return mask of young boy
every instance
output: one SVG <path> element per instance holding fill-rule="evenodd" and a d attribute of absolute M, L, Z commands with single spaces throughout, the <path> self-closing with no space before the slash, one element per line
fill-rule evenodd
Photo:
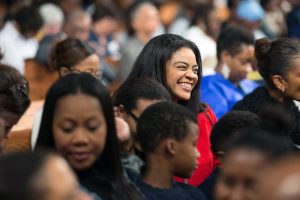
<path fill-rule="evenodd" d="M 136 156 L 133 154 L 139 154 L 140 152 L 139 147 L 136 142 L 136 131 L 137 121 L 139 117 L 146 108 L 151 105 L 158 102 L 172 100 L 168 92 L 158 81 L 148 78 L 133 78 L 123 83 L 114 94 L 113 97 L 114 105 L 116 106 L 116 110 L 117 116 L 121 118 L 127 122 L 129 126 L 130 132 L 129 138 L 121 143 L 122 157 L 122 162 L 124 167 L 138 174 L 140 173 L 140 168 L 144 163 Z"/>
<path fill-rule="evenodd" d="M 189 178 L 197 165 L 197 159 L 199 156 L 196 146 L 198 134 L 197 118 L 187 109 L 175 103 L 169 102 L 161 102 L 148 107 L 143 113 L 138 121 L 137 130 L 137 137 L 145 156 L 145 164 L 141 179 L 137 180 L 136 184 L 144 194 L 148 200 L 178 200 L 188 200 L 193 199 L 201 200 L 205 199 L 202 192 L 198 189 L 186 184 L 173 182 L 173 177 Z"/>

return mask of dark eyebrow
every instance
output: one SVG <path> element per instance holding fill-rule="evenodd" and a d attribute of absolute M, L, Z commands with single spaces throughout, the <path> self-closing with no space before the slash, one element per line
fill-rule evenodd
<path fill-rule="evenodd" d="M 176 64 L 184 64 L 188 66 L 188 63 L 187 63 L 183 61 L 177 61 L 173 63 Z"/>

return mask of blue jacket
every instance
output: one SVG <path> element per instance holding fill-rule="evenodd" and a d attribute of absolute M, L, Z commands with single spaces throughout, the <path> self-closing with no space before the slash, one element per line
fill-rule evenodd
<path fill-rule="evenodd" d="M 200 90 L 201 97 L 201 101 L 209 104 L 215 113 L 218 119 L 226 113 L 240 100 L 246 95 L 253 91 L 256 87 L 260 86 L 256 82 L 249 80 L 245 79 L 240 82 L 239 87 L 233 84 L 233 83 L 226 79 L 220 74 L 216 72 L 216 74 L 203 77 L 201 85 L 201 92 Z"/>

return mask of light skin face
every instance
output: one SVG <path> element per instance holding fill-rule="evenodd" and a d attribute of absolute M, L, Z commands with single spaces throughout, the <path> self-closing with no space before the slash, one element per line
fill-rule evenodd
<path fill-rule="evenodd" d="M 166 70 L 166 81 L 170 91 L 171 91 L 172 98 L 176 101 L 181 100 L 187 101 L 191 98 L 191 94 L 199 78 L 197 73 L 199 68 L 196 59 L 194 52 L 191 49 L 183 47 L 176 51 L 171 58 L 167 63 Z"/>
<path fill-rule="evenodd" d="M 195 169 L 197 165 L 197 161 L 200 155 L 198 151 L 196 146 L 198 138 L 199 133 L 199 129 L 197 124 L 192 122 L 188 122 L 188 132 L 185 138 L 181 141 L 176 141 L 176 154 L 173 161 L 174 167 L 174 172 L 176 176 L 183 178 L 187 178 L 191 177 L 193 172 Z"/>
<path fill-rule="evenodd" d="M 147 35 L 152 35 L 157 29 L 161 23 L 160 22 L 159 14 L 158 11 L 153 5 L 149 4 L 143 4 L 136 12 L 135 17 L 132 23 L 134 29 L 139 33 Z"/>
<path fill-rule="evenodd" d="M 282 84 L 285 89 L 284 94 L 287 98 L 300 101 L 300 56 L 294 60 L 294 66 L 290 68 L 290 69 L 282 80 Z"/>
<path fill-rule="evenodd" d="M 45 165 L 41 171 L 40 176 L 37 177 L 36 183 L 37 187 L 43 187 L 46 193 L 45 195 L 45 200 L 92 200 L 92 198 L 85 193 L 79 189 L 79 186 L 74 174 L 68 166 L 68 164 L 62 159 L 53 155 L 45 164 Z"/>
<path fill-rule="evenodd" d="M 92 54 L 79 63 L 73 66 L 71 70 L 70 70 L 66 67 L 64 67 L 60 68 L 60 73 L 61 75 L 65 75 L 71 72 L 77 73 L 81 72 L 85 72 L 90 74 L 97 78 L 101 77 L 100 60 L 97 54 Z"/>
<path fill-rule="evenodd" d="M 242 45 L 241 48 L 240 52 L 234 55 L 230 55 L 230 54 L 225 52 L 224 54 L 224 58 L 225 62 L 229 68 L 230 70 L 229 78 L 228 78 L 231 82 L 236 83 L 246 78 L 248 73 L 252 71 L 252 64 L 254 57 L 254 46 L 252 45 Z"/>
<path fill-rule="evenodd" d="M 249 200 L 256 199 L 256 185 L 258 177 L 257 173 L 264 167 L 266 163 L 266 159 L 262 154 L 258 152 L 253 150 L 241 149 L 237 149 L 228 153 L 225 158 L 222 168 L 222 171 L 217 181 L 215 189 L 215 200 Z"/>
<path fill-rule="evenodd" d="M 101 155 L 105 147 L 107 128 L 106 122 L 102 108 L 98 100 L 94 97 L 78 93 L 79 94 L 69 95 L 62 98 L 57 102 L 53 118 L 53 124 L 52 129 L 57 152 L 63 156 L 74 169 L 79 170 L 85 170 L 91 167 Z"/>

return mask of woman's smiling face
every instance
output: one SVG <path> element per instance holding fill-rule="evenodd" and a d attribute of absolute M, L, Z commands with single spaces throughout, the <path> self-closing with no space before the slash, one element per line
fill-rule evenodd
<path fill-rule="evenodd" d="M 196 61 L 196 57 L 194 53 L 190 48 L 182 47 L 173 54 L 171 58 L 167 63 L 166 70 L 166 81 L 169 89 L 174 100 L 182 100 L 186 101 L 190 99 L 193 90 L 195 86 L 199 79 L 198 74 L 199 67 Z"/>

